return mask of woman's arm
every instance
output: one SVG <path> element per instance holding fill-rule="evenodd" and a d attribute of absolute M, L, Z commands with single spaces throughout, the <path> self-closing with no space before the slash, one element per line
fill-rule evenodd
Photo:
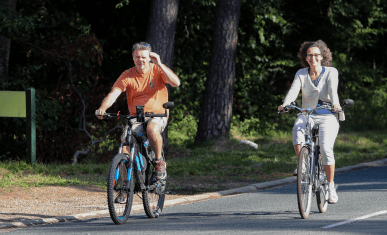
<path fill-rule="evenodd" d="M 327 80 L 328 84 L 328 92 L 331 99 L 332 104 L 334 109 L 341 109 L 341 108 L 337 91 L 338 89 L 338 73 L 337 69 L 333 68 L 332 69 Z"/>
<path fill-rule="evenodd" d="M 283 103 L 283 106 L 289 105 L 292 102 L 296 100 L 301 89 L 301 81 L 300 77 L 296 74 L 295 79 L 294 79 L 289 91 L 288 92 Z"/>

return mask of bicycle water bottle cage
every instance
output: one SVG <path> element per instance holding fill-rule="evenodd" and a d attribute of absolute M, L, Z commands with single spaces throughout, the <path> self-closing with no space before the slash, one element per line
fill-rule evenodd
<path fill-rule="evenodd" d="M 146 121 L 144 119 L 144 105 L 137 105 L 136 108 L 136 114 L 140 116 L 138 117 L 137 118 L 137 122 L 142 122 Z"/>

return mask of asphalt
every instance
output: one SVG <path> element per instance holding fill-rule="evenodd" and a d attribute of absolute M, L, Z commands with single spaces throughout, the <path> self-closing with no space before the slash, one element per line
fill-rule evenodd
<path fill-rule="evenodd" d="M 222 191 L 184 197 L 172 200 L 168 200 L 164 202 L 164 207 L 187 204 L 217 198 L 227 196 L 254 192 L 285 185 L 292 184 L 296 182 L 296 177 L 292 176 L 284 179 L 261 183 L 253 184 L 248 186 L 227 190 Z M 35 225 L 40 225 L 57 223 L 62 222 L 74 221 L 91 219 L 109 215 L 109 210 L 101 210 L 87 213 L 56 217 L 54 218 L 43 218 L 31 220 L 25 220 L 17 222 L 5 223 L 0 223 L 0 230 L 3 229 L 18 228 Z M 339 174 L 354 171 L 375 167 L 387 165 L 387 159 L 380 160 L 351 166 L 335 169 L 335 174 Z M 131 213 L 135 213 L 143 211 L 143 204 L 133 205 Z"/>

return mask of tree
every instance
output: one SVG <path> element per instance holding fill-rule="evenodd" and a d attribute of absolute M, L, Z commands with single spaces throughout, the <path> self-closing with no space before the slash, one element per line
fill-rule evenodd
<path fill-rule="evenodd" d="M 223 137 L 228 138 L 229 134 L 232 114 L 233 95 L 235 76 L 236 53 L 238 38 L 239 17 L 241 5 L 241 0 L 218 0 L 216 8 L 215 30 L 214 34 L 208 78 L 197 131 L 196 142 Z"/>
<path fill-rule="evenodd" d="M 10 52 L 11 39 L 1 36 L 0 37 L 0 76 L 4 76 L 8 75 L 8 64 Z M 0 0 L 0 6 L 9 8 L 10 10 L 15 11 L 16 5 L 17 0 Z"/>
<path fill-rule="evenodd" d="M 152 50 L 158 54 L 163 64 L 170 68 L 172 67 L 173 56 L 174 54 L 174 49 L 175 31 L 176 27 L 178 10 L 179 0 L 152 0 L 151 9 L 148 28 L 146 41 L 152 46 Z M 164 142 L 165 146 L 168 146 L 168 128 L 166 128 L 163 134 Z M 167 85 L 168 93 L 170 93 L 170 87 L 171 86 Z"/>
<path fill-rule="evenodd" d="M 163 64 L 170 68 L 172 67 L 172 64 L 174 52 L 174 48 L 175 32 L 177 19 L 179 0 L 152 0 L 151 9 L 148 28 L 146 41 L 151 44 L 153 51 L 160 55 L 160 58 Z"/>

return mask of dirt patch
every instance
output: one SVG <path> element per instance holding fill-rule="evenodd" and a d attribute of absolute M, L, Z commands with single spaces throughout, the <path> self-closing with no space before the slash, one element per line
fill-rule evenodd
<path fill-rule="evenodd" d="M 48 218 L 52 218 L 60 216 L 65 216 L 78 214 L 101 210 L 107 210 L 107 195 L 106 191 L 99 188 L 88 186 L 48 186 L 46 187 L 32 187 L 28 189 L 19 188 L 15 188 L 8 190 L 0 189 L 0 223 L 8 223 L 31 219 Z M 170 200 L 187 196 L 185 195 L 171 195 L 166 195 L 166 200 Z M 135 195 L 133 202 L 134 205 L 143 203 L 139 196 Z"/>

